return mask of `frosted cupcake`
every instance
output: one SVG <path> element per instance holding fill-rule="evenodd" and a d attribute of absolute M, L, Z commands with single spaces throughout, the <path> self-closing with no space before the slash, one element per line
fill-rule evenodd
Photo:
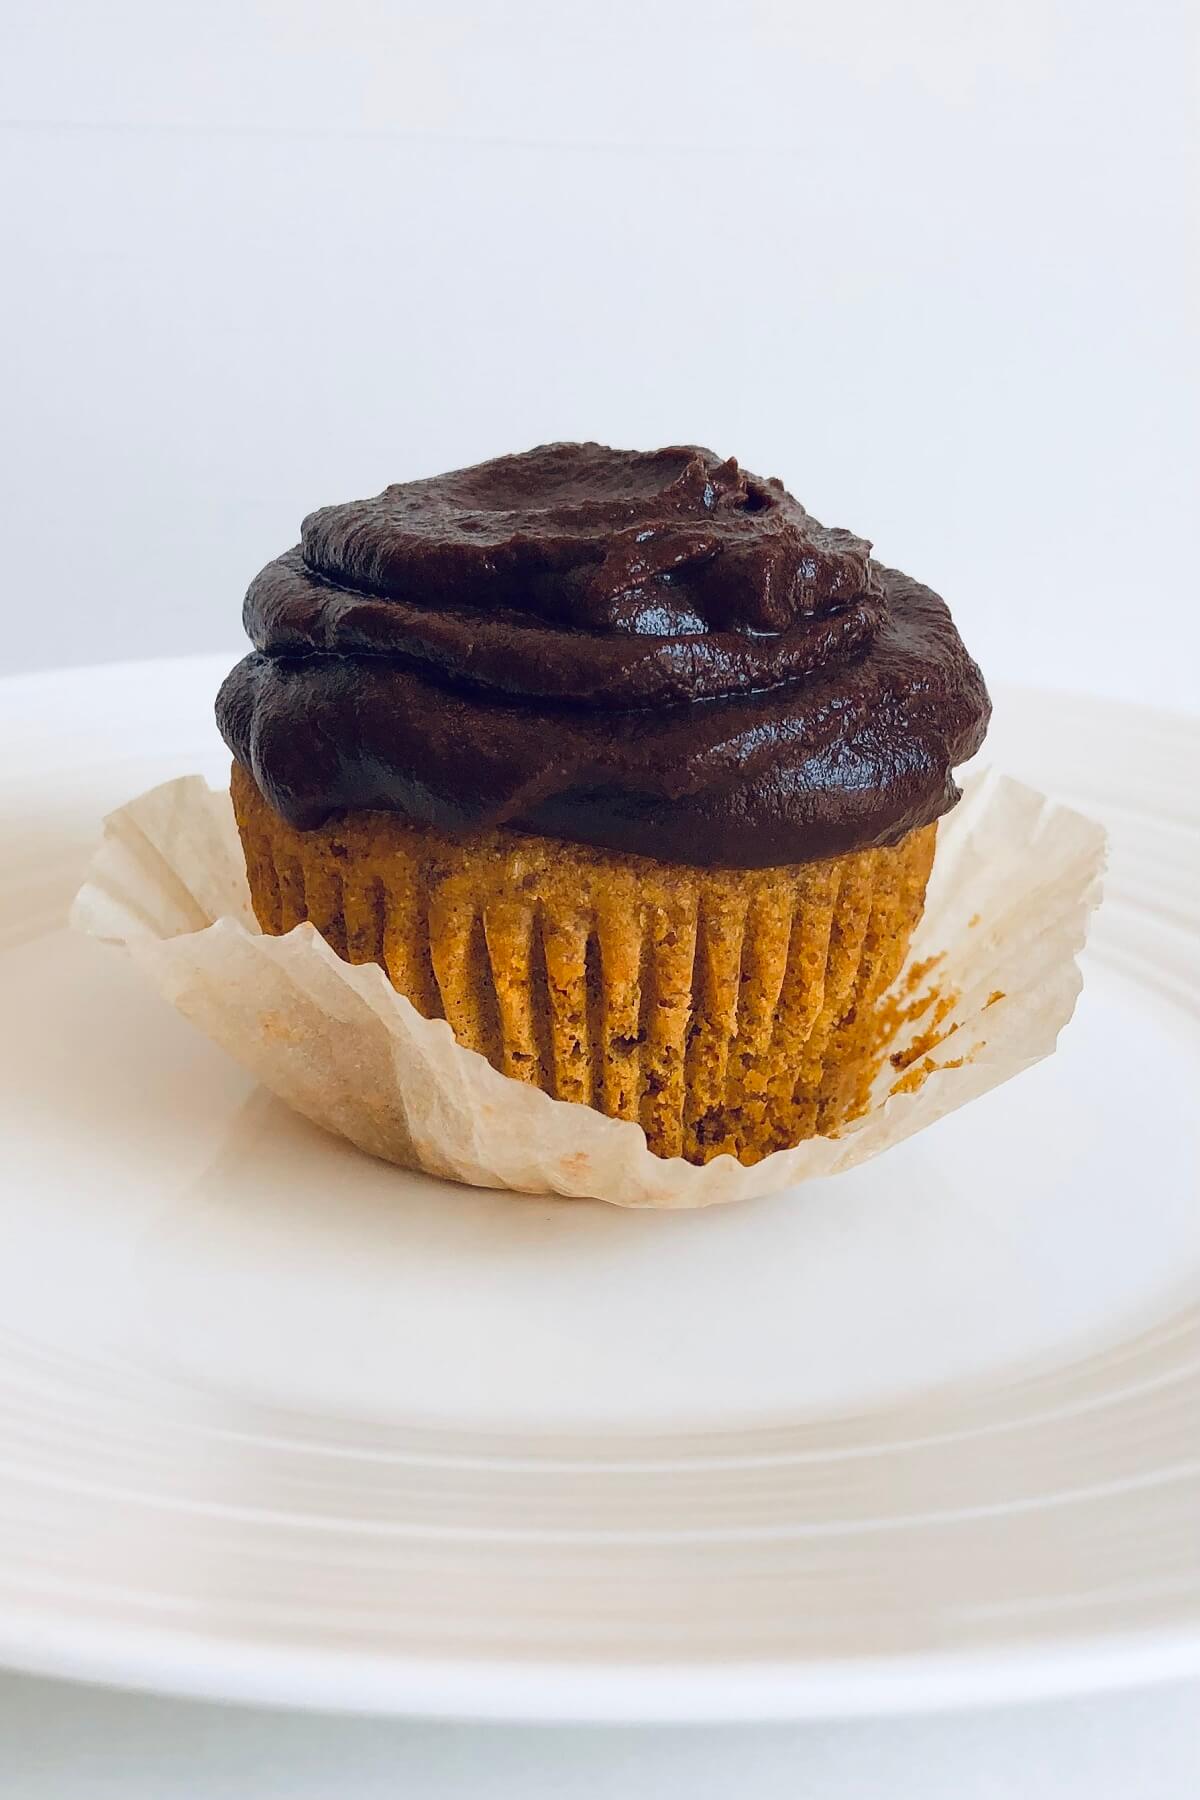
<path fill-rule="evenodd" d="M 560 443 L 320 510 L 304 520 L 301 544 L 268 565 L 250 586 L 243 616 L 255 648 L 224 682 L 217 720 L 235 759 L 232 790 L 256 915 L 276 935 L 308 919 L 343 958 L 380 964 L 397 990 L 509 1076 L 643 1127 L 652 1151 L 702 1163 L 725 1151 L 747 1162 L 844 1124 L 860 1110 L 883 1046 L 884 1001 L 920 915 L 940 817 L 959 797 L 951 771 L 980 746 L 990 709 L 986 691 L 941 598 L 871 559 L 867 541 L 822 526 L 781 488 L 693 446 L 642 453 Z"/>

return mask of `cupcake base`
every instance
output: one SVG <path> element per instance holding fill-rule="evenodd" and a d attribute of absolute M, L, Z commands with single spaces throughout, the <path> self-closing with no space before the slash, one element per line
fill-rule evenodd
<path fill-rule="evenodd" d="M 264 933 L 279 935 L 308 919 L 343 959 L 376 963 L 425 1017 L 445 1017 L 457 1038 L 509 1076 L 643 1127 L 652 1152 L 702 1164 L 725 1152 L 747 1164 L 815 1135 L 831 1135 L 862 1111 L 884 1046 L 882 998 L 899 971 L 922 906 L 937 833 L 934 824 L 912 832 L 895 846 L 810 864 L 761 870 L 710 870 L 614 853 L 506 830 L 455 838 L 382 811 L 340 814 L 315 831 L 299 832 L 275 815 L 242 765 L 235 763 L 231 787 L 254 909 Z"/>

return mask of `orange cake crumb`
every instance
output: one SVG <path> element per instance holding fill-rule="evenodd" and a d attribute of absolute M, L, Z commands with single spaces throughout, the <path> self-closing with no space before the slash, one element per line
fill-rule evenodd
<path fill-rule="evenodd" d="M 643 1126 L 652 1151 L 703 1163 L 726 1151 L 747 1163 L 814 1135 L 829 1135 L 861 1112 L 899 1015 L 884 1003 L 921 913 L 937 826 L 916 829 L 897 845 L 817 863 L 760 870 L 705 870 L 508 831 L 481 831 L 461 840 L 377 810 L 338 815 L 316 831 L 297 832 L 274 813 L 242 766 L 234 764 L 232 792 L 256 915 L 264 932 L 280 935 L 307 918 L 350 963 L 376 962 L 425 1017 L 445 1017 L 461 1044 L 478 1051 L 506 1075 Z M 941 959 L 932 958 L 907 977 L 908 994 Z"/>

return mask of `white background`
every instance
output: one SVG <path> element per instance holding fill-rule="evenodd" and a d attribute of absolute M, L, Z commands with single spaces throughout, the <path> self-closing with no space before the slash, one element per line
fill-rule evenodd
<path fill-rule="evenodd" d="M 873 537 L 881 556 L 945 593 L 987 674 L 1189 704 L 1199 696 L 1191 523 L 1197 479 L 1194 12 L 1191 0 L 370 0 L 7 0 L 0 63 L 5 251 L 0 340 L 4 347 L 5 659 L 16 668 L 235 645 L 248 577 L 294 539 L 310 507 L 554 437 L 589 436 L 626 446 L 697 440 L 784 480 L 818 516 Z"/>
<path fill-rule="evenodd" d="M 3 558 L 1 663 L 10 669 L 235 646 L 243 588 L 312 506 L 549 438 L 585 436 L 636 447 L 692 439 L 783 479 L 820 517 L 872 536 L 881 555 L 943 591 L 988 675 L 1186 705 L 1200 701 L 1192 524 L 1197 470 L 1194 9 L 1186 0 L 512 0 L 207 0 L 9 0 L 0 6 L 0 179 Z M 1184 1796 L 1200 1774 L 1191 1697 L 1171 1692 L 955 1720 L 736 1733 L 505 1733 L 274 1717 L 99 1695 L 11 1678 L 0 1682 L 0 1758 L 25 1800 L 163 1797 L 541 1794 L 915 1796 Z"/>

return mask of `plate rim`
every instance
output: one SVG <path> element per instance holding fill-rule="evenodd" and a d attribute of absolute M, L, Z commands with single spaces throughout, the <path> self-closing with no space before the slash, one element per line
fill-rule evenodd
<path fill-rule="evenodd" d="M 1200 1678 L 1200 1626 L 1052 1639 L 1034 1646 L 804 1662 L 762 1662 L 706 1667 L 684 1663 L 568 1663 L 431 1658 L 255 1645 L 151 1627 L 49 1629 L 33 1615 L 7 1608 L 0 1613 L 0 1666 L 27 1674 L 202 1701 L 363 1716 L 437 1719 L 451 1722 L 568 1725 L 756 1724 L 912 1716 L 1134 1689 Z"/>

